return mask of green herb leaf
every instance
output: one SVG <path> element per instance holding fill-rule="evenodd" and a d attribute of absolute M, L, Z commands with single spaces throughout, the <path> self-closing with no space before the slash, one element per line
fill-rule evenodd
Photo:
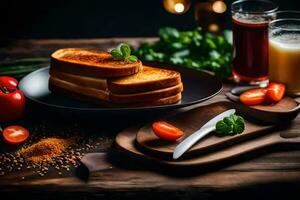
<path fill-rule="evenodd" d="M 135 56 L 133 55 L 130 56 L 125 59 L 131 62 L 135 62 L 139 59 Z"/>
<path fill-rule="evenodd" d="M 227 134 L 231 132 L 232 131 L 232 127 L 230 126 L 222 120 L 218 122 L 217 121 L 216 128 L 217 132 L 220 134 Z"/>
<path fill-rule="evenodd" d="M 122 60 L 123 59 L 123 55 L 121 51 L 117 49 L 113 49 L 111 52 L 112 55 L 114 59 Z"/>
<path fill-rule="evenodd" d="M 178 30 L 174 28 L 170 27 L 164 27 L 159 30 L 159 35 L 161 39 L 162 40 L 166 42 L 170 42 L 175 40 L 180 37 L 180 34 Z"/>
<path fill-rule="evenodd" d="M 112 55 L 114 59 L 123 60 L 130 62 L 135 62 L 139 59 L 136 56 L 132 55 L 131 54 L 131 49 L 129 45 L 127 44 L 121 43 L 123 44 L 117 45 L 119 46 L 111 51 L 111 55 Z"/>
<path fill-rule="evenodd" d="M 245 128 L 244 118 L 243 120 L 243 118 L 239 116 L 235 116 L 235 125 L 233 127 L 233 132 L 239 134 L 243 132 Z"/>
<path fill-rule="evenodd" d="M 228 116 L 230 117 L 226 117 L 222 120 L 218 122 L 217 121 L 216 128 L 216 132 L 221 135 L 230 135 L 239 134 L 243 132 L 245 128 L 245 124 L 244 120 L 241 116 L 233 115 Z"/>
<path fill-rule="evenodd" d="M 170 27 L 164 27 L 159 30 L 160 41 L 153 43 L 144 43 L 133 53 L 140 59 L 146 61 L 154 61 L 177 64 L 189 68 L 200 70 L 208 70 L 214 72 L 216 76 L 220 77 L 222 79 L 229 77 L 231 75 L 232 57 L 232 31 L 224 31 L 224 33 L 220 35 L 214 35 L 209 33 L 203 32 L 198 28 L 188 31 L 178 31 L 177 29 Z"/>
<path fill-rule="evenodd" d="M 124 58 L 125 58 L 129 57 L 131 53 L 131 50 L 129 46 L 130 45 L 124 44 L 122 45 L 121 45 L 120 49 Z"/>

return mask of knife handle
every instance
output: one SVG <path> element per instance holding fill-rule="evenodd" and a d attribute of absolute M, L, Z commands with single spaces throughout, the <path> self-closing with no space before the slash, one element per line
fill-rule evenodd
<path fill-rule="evenodd" d="M 173 154 L 173 159 L 177 159 L 180 157 L 188 150 L 198 141 L 211 132 L 215 130 L 215 126 L 211 126 L 207 127 L 203 127 L 199 130 L 193 134 L 186 138 L 177 146 L 176 147 Z"/>

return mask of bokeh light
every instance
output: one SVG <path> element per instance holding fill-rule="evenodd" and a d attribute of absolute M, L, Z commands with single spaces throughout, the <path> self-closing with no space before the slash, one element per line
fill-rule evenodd
<path fill-rule="evenodd" d="M 214 23 L 210 24 L 208 27 L 208 31 L 209 31 L 214 33 L 219 31 L 219 25 Z"/>
<path fill-rule="evenodd" d="M 215 1 L 212 5 L 212 10 L 217 13 L 224 13 L 227 9 L 227 8 L 226 4 L 222 1 L 218 0 L 219 1 Z"/>
<path fill-rule="evenodd" d="M 220 0 L 216 0 L 218 1 L 206 1 L 204 2 L 200 1 L 195 3 L 195 10 L 194 8 L 195 16 L 195 20 L 197 24 L 201 27 L 203 31 L 208 31 L 216 34 L 221 33 L 223 29 L 224 30 L 226 22 L 226 18 L 225 15 L 227 8 L 226 4 L 222 1 Z"/>
<path fill-rule="evenodd" d="M 180 13 L 182 13 L 184 10 L 184 5 L 181 3 L 176 3 L 174 7 L 175 12 Z"/>
<path fill-rule="evenodd" d="M 191 0 L 163 0 L 163 5 L 166 10 L 170 13 L 175 14 L 181 14 L 186 13 L 189 9 L 191 5 Z"/>

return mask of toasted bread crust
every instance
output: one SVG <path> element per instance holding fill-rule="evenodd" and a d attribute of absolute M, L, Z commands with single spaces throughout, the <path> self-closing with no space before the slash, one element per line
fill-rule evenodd
<path fill-rule="evenodd" d="M 142 67 L 141 60 L 133 63 L 118 60 L 114 60 L 110 53 L 102 51 L 89 50 L 85 49 L 75 48 L 67 48 L 65 49 L 60 49 L 54 52 L 51 56 L 51 68 L 64 72 L 79 75 L 91 77 L 101 77 L 105 78 L 110 77 L 119 77 L 131 75 L 137 73 Z"/>
<path fill-rule="evenodd" d="M 107 90 L 107 79 L 103 78 L 97 78 L 80 76 L 68 73 L 58 71 L 55 69 L 51 68 L 50 70 L 50 74 L 52 78 L 56 78 L 62 80 L 79 85 L 84 87 L 88 87 L 97 89 L 102 90 Z"/>
<path fill-rule="evenodd" d="M 111 92 L 117 94 L 127 94 L 143 92 L 147 91 L 156 90 L 173 86 L 177 85 L 181 83 L 181 78 L 180 73 L 172 70 L 160 69 L 147 66 L 143 66 L 143 69 L 138 73 L 130 76 L 118 78 L 113 78 L 108 80 L 108 87 Z"/>
<path fill-rule="evenodd" d="M 73 93 L 81 94 L 85 96 L 94 97 L 95 97 L 100 100 L 109 101 L 116 103 L 132 103 L 149 101 L 153 101 L 166 97 L 174 95 L 178 93 L 182 92 L 183 88 L 182 84 L 178 84 L 178 85 L 167 88 L 147 92 L 131 94 L 125 94 L 120 95 L 118 94 L 114 94 L 106 90 L 102 90 L 89 87 L 90 86 L 85 86 L 72 83 L 65 80 L 62 80 L 56 77 L 50 76 L 49 83 L 50 86 L 54 86 L 53 85 L 58 87 L 63 88 Z"/>
<path fill-rule="evenodd" d="M 59 78 L 50 77 L 49 82 L 49 87 L 50 91 L 54 92 L 58 92 L 57 91 L 56 89 L 60 88 L 62 90 L 69 91 L 68 94 L 78 94 L 84 96 L 88 96 L 93 97 L 99 100 L 105 101 L 109 101 L 109 93 L 106 91 L 88 87 L 86 87 L 78 85 L 62 80 L 58 79 Z"/>
<path fill-rule="evenodd" d="M 142 107 L 153 106 L 157 106 L 173 104 L 180 102 L 182 97 L 181 93 L 179 93 L 172 96 L 170 96 L 153 101 L 145 102 L 140 102 L 132 104 L 127 104 L 126 107 Z M 121 104 L 124 105 L 126 104 Z"/>
<path fill-rule="evenodd" d="M 93 104 L 105 107 L 115 107 L 110 105 L 112 104 L 108 101 L 107 101 L 100 99 L 94 98 L 96 97 L 87 96 L 77 93 L 75 93 L 65 88 L 63 88 L 57 85 L 49 84 L 49 90 L 57 94 L 74 99 L 76 99 L 80 101 L 93 103 Z"/>
<path fill-rule="evenodd" d="M 76 92 L 72 91 L 68 87 L 64 87 L 60 82 L 56 82 L 54 77 L 54 79 L 50 77 L 49 83 L 49 87 L 50 91 L 72 98 L 79 100 L 88 102 L 105 107 L 115 107 L 113 108 L 120 107 L 141 107 L 156 106 L 174 104 L 180 101 L 181 99 L 181 93 L 178 93 L 174 95 L 154 100 L 155 101 L 147 101 L 135 103 L 128 103 L 122 104 L 114 103 L 110 102 L 101 95 L 103 95 L 101 91 L 100 90 L 100 95 L 89 95 L 89 93 Z"/>
<path fill-rule="evenodd" d="M 162 89 L 151 91 L 139 93 L 129 94 L 115 94 L 111 92 L 109 94 L 109 98 L 112 102 L 119 103 L 132 103 L 148 101 L 152 101 L 177 94 L 182 92 L 183 90 L 183 86 L 180 82 L 180 84 L 170 87 Z"/>
<path fill-rule="evenodd" d="M 172 70 L 161 69 L 145 66 L 144 65 L 142 70 L 136 74 L 128 76 L 121 78 L 108 78 L 110 79 L 102 78 L 88 77 L 84 76 L 76 75 L 59 71 L 59 70 L 52 68 L 50 70 L 50 75 L 57 78 L 79 85 L 90 87 L 103 90 L 108 90 L 115 94 L 131 94 L 157 90 L 174 86 L 180 84 L 181 80 L 180 73 Z"/>

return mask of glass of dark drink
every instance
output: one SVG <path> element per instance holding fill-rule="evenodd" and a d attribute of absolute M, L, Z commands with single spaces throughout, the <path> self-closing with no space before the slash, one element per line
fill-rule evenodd
<path fill-rule="evenodd" d="M 276 12 L 278 8 L 276 4 L 267 0 L 240 0 L 233 3 L 231 7 L 232 14 L 233 34 L 233 44 L 234 48 L 233 57 L 233 69 L 232 73 L 236 82 L 250 84 L 268 84 L 268 41 L 268 30 L 269 22 L 276 18 Z"/>

